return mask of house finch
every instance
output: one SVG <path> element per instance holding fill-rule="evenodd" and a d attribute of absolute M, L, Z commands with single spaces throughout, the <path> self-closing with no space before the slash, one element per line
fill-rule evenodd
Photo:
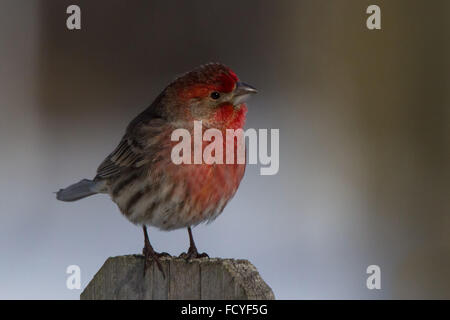
<path fill-rule="evenodd" d="M 189 249 L 185 255 L 187 259 L 206 256 L 198 253 L 190 228 L 202 222 L 214 220 L 223 210 L 225 206 L 235 193 L 244 174 L 245 164 L 232 163 L 216 164 L 174 164 L 171 160 L 171 150 L 175 143 L 170 136 L 175 129 L 183 128 L 193 133 L 194 121 L 202 121 L 204 128 L 216 128 L 225 134 L 226 129 L 238 129 L 244 126 L 247 108 L 243 102 L 252 94 L 257 93 L 254 88 L 239 81 L 234 72 L 222 64 L 211 63 L 199 67 L 177 78 L 164 89 L 149 107 L 132 120 L 118 146 L 100 165 L 93 180 L 85 179 L 57 192 L 57 199 L 63 201 L 74 201 L 98 193 L 107 193 L 118 206 L 123 215 L 131 222 L 143 227 L 145 244 L 143 251 L 145 258 L 144 274 L 148 262 L 155 261 L 163 273 L 159 259 L 160 253 L 155 252 L 149 241 L 146 226 L 153 226 L 163 230 L 187 228 L 190 242 Z M 209 142 L 203 142 L 204 149 Z"/>

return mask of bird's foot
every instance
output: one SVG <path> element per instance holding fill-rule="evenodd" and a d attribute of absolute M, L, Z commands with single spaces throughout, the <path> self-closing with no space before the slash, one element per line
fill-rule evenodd
<path fill-rule="evenodd" d="M 145 246 L 142 252 L 144 256 L 144 278 L 148 267 L 150 267 L 153 262 L 157 263 L 158 268 L 161 272 L 163 276 L 164 279 L 165 277 L 165 273 L 162 267 L 160 260 L 160 258 L 165 257 L 171 257 L 171 255 L 166 252 L 159 253 L 155 252 L 151 246 Z"/>
<path fill-rule="evenodd" d="M 209 258 L 209 255 L 205 253 L 198 253 L 197 249 L 198 248 L 190 246 L 187 253 L 185 252 L 181 253 L 179 257 L 182 258 L 186 259 L 184 260 L 189 260 L 193 259 L 202 258 L 206 257 Z"/>

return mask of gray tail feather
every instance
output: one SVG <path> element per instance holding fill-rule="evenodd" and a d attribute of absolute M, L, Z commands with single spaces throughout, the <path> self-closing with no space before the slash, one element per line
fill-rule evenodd
<path fill-rule="evenodd" d="M 56 198 L 61 201 L 69 202 L 78 200 L 98 193 L 99 192 L 97 182 L 88 179 L 84 179 L 79 182 L 71 185 L 63 189 L 60 189 L 56 194 Z"/>

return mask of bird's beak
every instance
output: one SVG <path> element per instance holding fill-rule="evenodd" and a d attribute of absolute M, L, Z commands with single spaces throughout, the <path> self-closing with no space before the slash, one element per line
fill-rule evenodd
<path fill-rule="evenodd" d="M 238 106 L 246 101 L 250 98 L 250 96 L 257 93 L 257 90 L 252 86 L 242 82 L 237 82 L 235 89 L 234 89 L 232 101 L 235 106 Z"/>

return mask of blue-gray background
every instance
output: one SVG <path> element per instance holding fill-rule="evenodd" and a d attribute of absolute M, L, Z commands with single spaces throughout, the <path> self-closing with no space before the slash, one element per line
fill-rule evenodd
<path fill-rule="evenodd" d="M 140 252 L 143 244 L 141 230 L 128 222 L 106 196 L 96 196 L 71 204 L 56 201 L 52 192 L 82 178 L 92 177 L 99 162 L 114 148 L 129 121 L 150 102 L 174 76 L 211 60 L 228 64 L 244 80 L 259 88 L 260 94 L 250 101 L 247 128 L 280 128 L 280 172 L 274 176 L 260 176 L 258 166 L 249 166 L 237 195 L 215 223 L 193 229 L 199 249 L 213 256 L 250 259 L 273 289 L 277 298 L 293 299 L 330 298 L 450 298 L 449 107 L 449 69 L 450 3 L 446 1 L 81 1 L 31 1 L 0 0 L 0 298 L 40 298 L 77 299 L 81 291 L 66 289 L 66 266 L 73 264 L 81 266 L 83 288 L 109 256 Z M 151 229 L 151 239 L 156 249 L 179 255 L 188 245 L 186 230 L 166 233 Z M 367 5 L 377 3 L 382 9 L 382 31 L 369 31 L 365 26 Z M 68 31 L 65 26 L 67 5 L 79 4 L 82 11 L 82 31 Z M 382 267 L 382 290 L 366 289 L 366 267 L 374 263 Z"/>

